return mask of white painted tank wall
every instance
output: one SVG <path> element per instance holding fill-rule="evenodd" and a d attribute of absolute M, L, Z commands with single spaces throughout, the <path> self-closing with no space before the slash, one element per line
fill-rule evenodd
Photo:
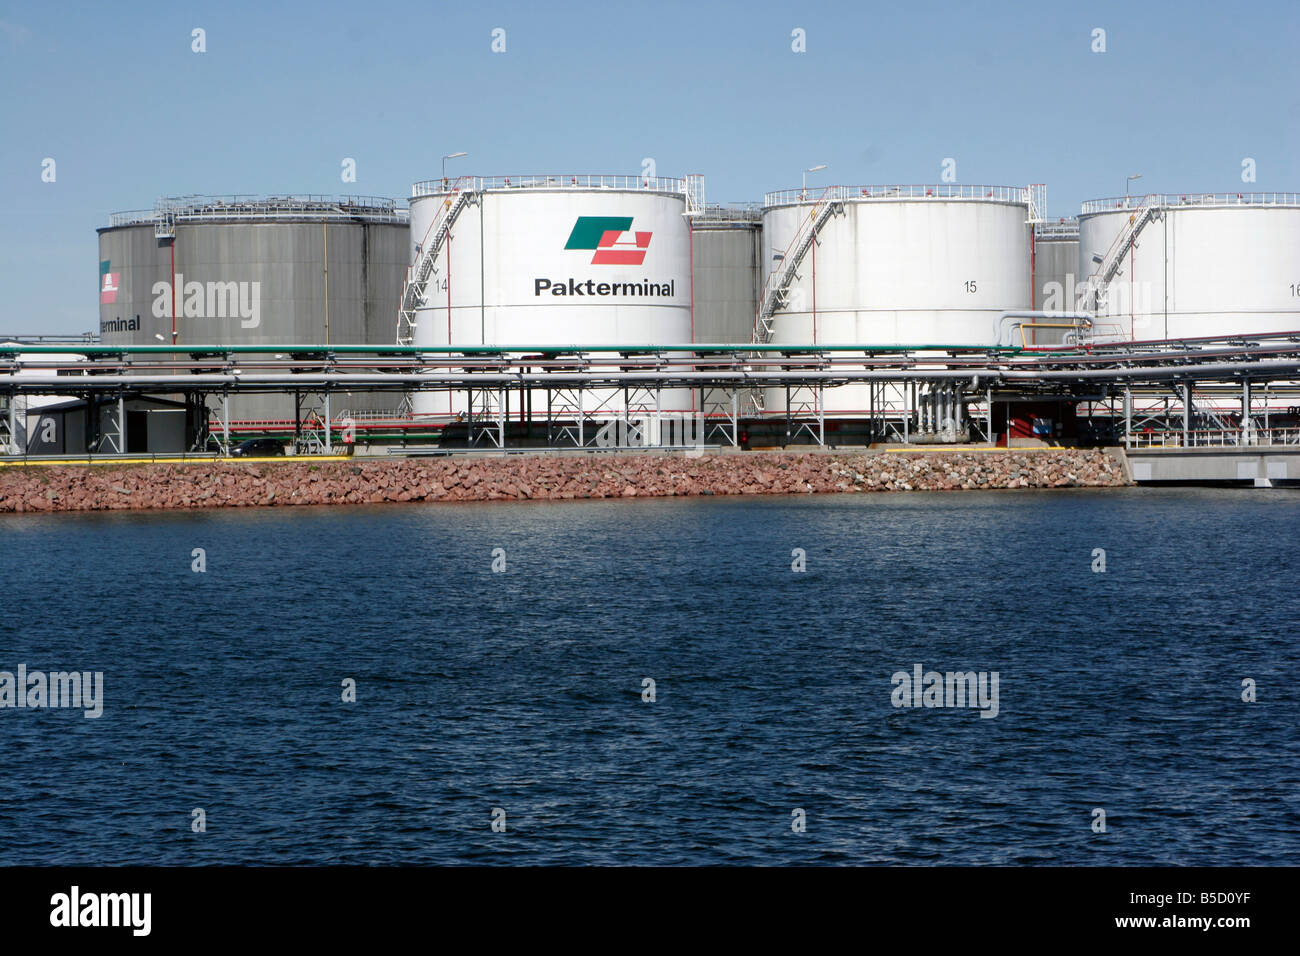
<path fill-rule="evenodd" d="M 1143 340 L 1291 331 L 1300 329 L 1300 237 L 1300 209 L 1292 206 L 1166 206 L 1163 218 L 1147 223 L 1110 286 L 1105 307 L 1098 313 L 1097 326 L 1107 337 Z M 1103 256 L 1124 226 L 1131 210 L 1119 210 L 1080 216 L 1079 270 L 1086 277 L 1097 267 L 1092 255 Z"/>
<path fill-rule="evenodd" d="M 847 200 L 842 213 L 824 224 L 815 253 L 808 251 L 790 288 L 787 307 L 776 312 L 772 342 L 778 344 L 947 345 L 980 346 L 996 344 L 998 318 L 1003 311 L 1031 308 L 1030 235 L 1027 204 L 979 199 L 920 198 Z M 763 220 L 763 260 L 765 272 L 781 265 L 772 256 L 784 253 L 812 205 L 808 203 L 767 207 Z M 864 413 L 868 407 L 868 387 L 853 385 L 826 392 L 827 413 Z M 768 389 L 764 404 L 769 413 L 785 411 L 784 389 Z"/>
<path fill-rule="evenodd" d="M 417 313 L 415 345 L 647 345 L 691 342 L 690 237 L 683 194 L 627 189 L 521 187 L 486 190 L 461 210 L 452 226 L 450 239 L 439 252 L 426 306 Z M 633 232 L 651 233 L 642 264 L 593 264 L 594 249 L 565 249 L 579 217 L 631 217 L 627 241 Z M 415 244 L 426 242 L 440 206 L 449 199 L 444 193 L 411 199 L 411 262 L 416 260 Z M 454 414 L 465 410 L 465 396 L 417 391 L 413 405 L 418 414 Z M 676 390 L 661 397 L 664 411 L 692 411 L 691 390 Z M 545 410 L 545 391 L 533 394 L 535 416 Z M 569 279 L 578 286 L 593 285 L 581 295 L 569 294 Z M 605 408 L 622 408 L 621 396 L 607 396 Z M 668 294 L 649 294 L 648 283 Z M 618 287 L 619 293 L 601 292 L 602 286 Z M 562 284 L 567 292 L 561 296 L 553 291 Z M 550 281 L 550 288 L 540 287 L 539 280 Z"/>

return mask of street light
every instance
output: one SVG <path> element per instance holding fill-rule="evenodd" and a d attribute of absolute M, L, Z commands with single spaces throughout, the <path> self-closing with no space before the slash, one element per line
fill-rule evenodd
<path fill-rule="evenodd" d="M 820 171 L 828 168 L 828 164 L 819 164 L 805 170 L 803 174 L 803 193 L 806 194 L 806 179 L 807 173 Z"/>
<path fill-rule="evenodd" d="M 1128 198 L 1130 190 L 1129 188 L 1132 181 L 1142 178 L 1142 174 L 1134 174 L 1126 177 L 1125 190 L 1125 197 Z"/>
<path fill-rule="evenodd" d="M 468 154 L 463 151 L 446 155 L 442 157 L 442 178 L 445 184 L 447 178 L 446 175 L 446 161 L 449 159 L 464 157 Z"/>

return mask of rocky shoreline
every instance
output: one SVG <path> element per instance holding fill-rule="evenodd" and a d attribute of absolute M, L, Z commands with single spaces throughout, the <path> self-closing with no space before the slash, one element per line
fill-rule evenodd
<path fill-rule="evenodd" d="M 431 501 L 543 500 L 636 497 L 1129 486 L 1122 462 L 1101 450 L 1065 450 L 976 452 L 756 453 L 688 457 L 661 455 L 593 456 L 513 455 L 506 457 L 325 461 L 164 463 L 123 465 L 0 467 L 0 513 L 197 508 Z"/>

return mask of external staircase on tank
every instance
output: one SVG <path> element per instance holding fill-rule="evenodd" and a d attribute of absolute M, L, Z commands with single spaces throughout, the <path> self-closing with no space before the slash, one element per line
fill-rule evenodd
<path fill-rule="evenodd" d="M 413 346 L 418 310 L 427 305 L 429 284 L 438 275 L 437 257 L 448 237 L 451 226 L 461 211 L 478 194 L 469 186 L 474 180 L 467 176 L 455 180 L 448 188 L 449 195 L 445 198 L 417 247 L 417 259 L 407 270 L 397 322 L 396 344 L 406 346 Z M 408 418 L 414 414 L 413 393 L 406 392 L 400 411 Z"/>
<path fill-rule="evenodd" d="M 786 305 L 790 286 L 798 276 L 798 268 L 815 241 L 821 229 L 828 220 L 843 209 L 842 190 L 838 187 L 827 187 L 815 201 L 782 255 L 780 266 L 768 275 L 761 294 L 752 337 L 753 345 L 769 345 L 773 332 L 773 323 L 775 312 Z M 761 415 L 765 409 L 762 389 L 753 389 L 746 395 L 746 412 L 751 415 Z"/>
<path fill-rule="evenodd" d="M 1135 243 L 1138 235 L 1146 224 L 1159 217 L 1161 207 L 1159 194 L 1147 194 L 1132 211 L 1106 252 L 1097 263 L 1097 267 L 1084 284 L 1085 306 L 1092 305 L 1090 312 L 1099 317 L 1104 311 L 1108 301 L 1108 288 L 1121 266 L 1124 256 Z M 1090 303 L 1085 300 L 1090 296 L 1095 300 Z"/>
<path fill-rule="evenodd" d="M 413 345 L 417 311 L 426 305 L 428 300 L 427 290 L 429 283 L 439 271 L 436 262 L 437 256 L 446 241 L 451 226 L 462 209 L 472 200 L 476 193 L 467 187 L 472 177 L 462 177 L 450 185 L 448 196 L 443 202 L 417 248 L 418 252 L 416 261 L 407 271 L 398 318 L 396 340 L 399 345 Z"/>

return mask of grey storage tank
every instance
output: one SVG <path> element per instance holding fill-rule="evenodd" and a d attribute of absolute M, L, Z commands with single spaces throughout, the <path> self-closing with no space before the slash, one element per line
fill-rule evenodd
<path fill-rule="evenodd" d="M 693 310 L 693 342 L 708 344 L 751 344 L 761 285 L 760 265 L 762 220 L 760 208 L 741 206 L 706 206 L 691 216 L 691 234 Z"/>
<path fill-rule="evenodd" d="M 1060 218 L 1035 223 L 1032 248 L 1033 294 L 1033 308 L 1040 311 L 1069 312 L 1075 310 L 1081 278 L 1078 274 L 1079 224 L 1077 218 Z M 1063 319 L 1036 319 L 1023 325 L 1024 340 L 1031 346 L 1064 344 L 1073 335 L 1073 323 Z"/>
<path fill-rule="evenodd" d="M 309 345 L 392 344 L 394 314 L 400 300 L 409 240 L 407 213 L 392 199 L 369 197 L 283 196 L 189 196 L 160 199 L 152 209 L 112 214 L 109 225 L 99 230 L 100 338 L 104 345 Z M 293 420 L 293 398 L 268 395 L 231 398 L 231 417 L 238 422 Z M 377 394 L 341 396 L 334 408 L 365 410 L 398 406 L 400 398 Z"/>

